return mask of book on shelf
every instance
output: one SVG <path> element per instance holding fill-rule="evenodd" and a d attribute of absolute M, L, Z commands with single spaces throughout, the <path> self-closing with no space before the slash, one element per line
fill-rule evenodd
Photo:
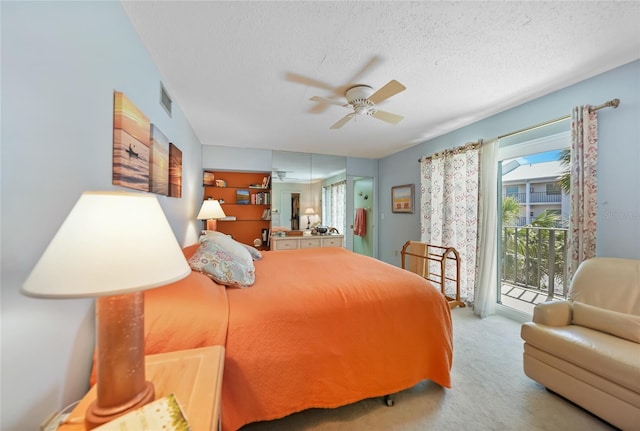
<path fill-rule="evenodd" d="M 229 215 L 231 216 L 226 216 L 217 220 L 221 221 L 235 221 L 237 219 L 236 216 L 233 216 Z"/>
<path fill-rule="evenodd" d="M 263 220 L 271 220 L 271 209 L 267 208 L 266 207 L 263 211 L 261 218 Z"/>

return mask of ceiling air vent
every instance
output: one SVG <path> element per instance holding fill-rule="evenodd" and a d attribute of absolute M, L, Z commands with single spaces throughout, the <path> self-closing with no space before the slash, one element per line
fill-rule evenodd
<path fill-rule="evenodd" d="M 171 98 L 166 90 L 164 86 L 161 81 L 160 86 L 160 102 L 161 106 L 165 109 L 170 118 L 172 115 L 172 102 Z"/>

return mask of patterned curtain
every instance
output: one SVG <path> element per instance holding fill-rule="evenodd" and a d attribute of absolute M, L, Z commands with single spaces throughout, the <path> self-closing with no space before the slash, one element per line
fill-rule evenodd
<path fill-rule="evenodd" d="M 328 226 L 337 228 L 344 235 L 346 228 L 345 206 L 346 186 L 346 181 L 342 181 L 325 187 L 325 202 L 329 203 L 328 211 L 323 207 L 323 213 L 328 214 L 324 223 Z"/>
<path fill-rule="evenodd" d="M 461 267 L 461 300 L 472 304 L 474 297 L 474 289 L 478 219 L 479 155 L 479 144 L 475 143 L 422 158 L 421 167 L 421 242 L 447 247 L 454 247 L 460 253 Z M 447 296 L 450 293 L 447 287 Z"/>
<path fill-rule="evenodd" d="M 596 229 L 597 155 L 598 151 L 597 114 L 588 104 L 583 106 L 574 108 L 572 115 L 571 170 L 570 213 L 568 246 L 569 260 L 568 273 L 571 277 L 581 262 L 595 256 L 596 240 Z"/>

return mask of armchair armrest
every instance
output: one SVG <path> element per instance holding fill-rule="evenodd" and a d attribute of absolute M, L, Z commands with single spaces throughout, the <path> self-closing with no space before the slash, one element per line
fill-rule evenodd
<path fill-rule="evenodd" d="M 549 301 L 537 304 L 534 308 L 533 317 L 533 322 L 549 326 L 557 327 L 570 325 L 572 320 L 572 303 L 567 300 L 560 300 L 556 301 Z"/>

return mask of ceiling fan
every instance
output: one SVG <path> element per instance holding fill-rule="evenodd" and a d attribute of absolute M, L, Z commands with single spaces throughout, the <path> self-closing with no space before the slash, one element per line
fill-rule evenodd
<path fill-rule="evenodd" d="M 346 115 L 341 119 L 330 127 L 330 129 L 339 129 L 345 124 L 357 115 L 367 115 L 394 125 L 401 121 L 404 117 L 399 115 L 377 109 L 376 105 L 386 99 L 405 90 L 405 86 L 395 80 L 391 81 L 375 92 L 373 92 L 372 87 L 365 85 L 356 85 L 349 88 L 345 91 L 346 104 L 335 100 L 314 96 L 309 100 L 325 104 L 332 104 L 353 109 L 353 112 Z"/>
<path fill-rule="evenodd" d="M 370 60 L 365 63 L 358 71 L 342 84 L 337 86 L 312 78 L 290 72 L 286 73 L 286 79 L 293 82 L 322 89 L 328 91 L 327 98 L 330 99 L 339 99 L 344 97 L 346 91 L 360 81 L 361 77 L 376 67 L 383 60 L 377 56 L 373 56 Z M 330 103 L 320 102 L 315 105 L 310 111 L 312 113 L 322 113 L 327 109 Z"/>

